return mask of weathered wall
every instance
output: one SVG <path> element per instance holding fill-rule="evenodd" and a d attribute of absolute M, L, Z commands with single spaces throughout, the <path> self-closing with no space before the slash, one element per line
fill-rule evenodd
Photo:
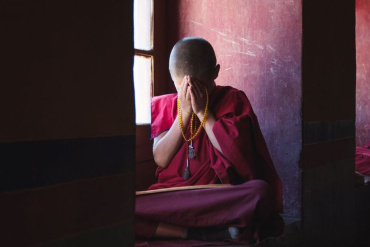
<path fill-rule="evenodd" d="M 1 32 L 0 47 L 1 70 L 0 109 L 1 114 L 0 129 L 0 246 L 133 246 L 132 222 L 134 205 L 134 162 L 135 136 L 132 76 L 132 1 L 43 1 L 11 0 L 0 3 L 0 28 Z"/>
<path fill-rule="evenodd" d="M 366 0 L 356 0 L 356 70 L 357 68 L 356 77 L 356 146 L 362 146 L 370 141 L 370 68 L 370 1 Z M 357 234 L 360 236 L 368 236 L 368 223 L 370 220 L 370 188 L 366 188 L 369 186 L 359 187 L 355 192 L 355 202 L 356 212 Z"/>
<path fill-rule="evenodd" d="M 169 8 L 169 43 L 169 50 L 178 39 L 188 36 L 198 36 L 207 39 L 214 47 L 221 69 L 219 77 L 215 82 L 220 85 L 229 85 L 243 90 L 248 96 L 257 115 L 269 149 L 278 171 L 283 181 L 285 213 L 289 216 L 300 217 L 301 201 L 300 173 L 298 163 L 301 147 L 301 1 L 283 0 L 279 1 L 267 0 L 252 0 L 248 1 L 240 0 L 195 0 L 179 1 L 169 0 Z"/>
<path fill-rule="evenodd" d="M 366 0 L 356 0 L 356 58 L 357 66 L 356 89 L 356 145 L 361 146 L 365 145 L 368 142 L 370 142 L 370 1 Z"/>
<path fill-rule="evenodd" d="M 356 83 L 355 30 L 355 1 L 310 0 L 312 1 L 303 1 L 303 64 L 303 148 L 301 166 L 303 170 L 302 178 L 304 246 L 349 246 L 355 238 L 358 225 L 356 221 L 356 214 L 367 215 L 366 211 L 358 211 L 355 207 L 355 196 L 354 175 L 355 131 L 355 89 Z"/>

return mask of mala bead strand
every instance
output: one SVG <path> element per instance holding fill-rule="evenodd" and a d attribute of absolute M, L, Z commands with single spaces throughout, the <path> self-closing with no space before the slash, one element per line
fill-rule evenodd
<path fill-rule="evenodd" d="M 189 139 L 186 138 L 183 126 L 183 122 L 182 119 L 180 101 L 178 97 L 177 102 L 177 106 L 180 129 L 183 137 L 186 142 L 190 142 L 200 133 L 202 126 L 203 128 L 206 121 L 208 108 L 209 98 L 209 97 L 207 89 L 205 89 L 206 95 L 206 104 L 203 117 L 199 127 L 193 136 L 193 127 L 194 123 L 195 113 L 192 113 L 191 121 L 190 125 L 191 131 L 191 135 Z"/>
<path fill-rule="evenodd" d="M 189 158 L 192 158 L 191 159 L 195 157 L 195 151 L 192 145 L 192 142 L 196 136 L 200 133 L 202 126 L 204 127 L 206 121 L 208 108 L 209 98 L 208 92 L 206 88 L 205 87 L 206 97 L 206 103 L 203 118 L 196 132 L 194 134 L 194 132 L 196 128 L 196 124 L 194 123 L 196 120 L 196 116 L 194 112 L 192 112 L 192 114 L 190 122 L 190 138 L 188 139 L 186 138 L 185 133 L 183 126 L 183 122 L 182 119 L 180 101 L 178 97 L 177 102 L 177 106 L 179 122 L 181 132 L 183 137 L 186 142 L 190 142 L 189 148 L 188 151 L 188 156 L 186 160 L 186 166 L 184 170 L 184 173 L 183 178 L 185 181 L 189 179 L 190 175 L 189 164 Z"/>

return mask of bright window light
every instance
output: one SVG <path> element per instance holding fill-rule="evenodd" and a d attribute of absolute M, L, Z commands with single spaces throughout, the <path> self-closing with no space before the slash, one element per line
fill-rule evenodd
<path fill-rule="evenodd" d="M 152 5 L 151 7 L 152 0 L 135 0 L 134 3 L 134 45 L 135 49 L 145 50 L 148 51 L 152 49 L 152 13 L 151 15 Z"/>
<path fill-rule="evenodd" d="M 135 96 L 136 118 L 136 124 L 147 124 L 151 123 L 151 87 L 152 83 L 151 66 L 152 62 L 150 57 L 140 56 L 134 55 L 134 82 Z"/>
<path fill-rule="evenodd" d="M 152 8 L 153 0 L 134 0 L 134 46 L 135 50 L 134 63 L 134 78 L 135 100 L 136 120 L 136 124 L 151 124 L 151 114 L 152 80 L 153 76 L 152 72 L 153 56 L 152 27 L 153 27 Z"/>

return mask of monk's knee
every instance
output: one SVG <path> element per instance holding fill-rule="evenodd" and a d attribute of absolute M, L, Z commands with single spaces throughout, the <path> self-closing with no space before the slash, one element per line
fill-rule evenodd
<path fill-rule="evenodd" d="M 272 195 L 272 191 L 270 185 L 266 182 L 262 180 L 257 180 L 257 179 L 255 180 L 251 180 L 246 183 L 247 186 L 252 188 L 252 193 L 256 196 L 263 198 L 270 198 Z"/>
<path fill-rule="evenodd" d="M 254 180 L 255 192 L 258 199 L 257 211 L 265 215 L 269 215 L 273 210 L 273 196 L 271 187 L 269 184 L 262 180 Z"/>
<path fill-rule="evenodd" d="M 271 211 L 272 210 L 273 200 L 273 195 L 271 187 L 269 184 L 262 180 L 250 180 L 243 185 L 249 189 L 245 192 L 248 193 L 251 198 L 249 198 L 257 203 L 257 207 L 261 208 L 267 212 Z"/>

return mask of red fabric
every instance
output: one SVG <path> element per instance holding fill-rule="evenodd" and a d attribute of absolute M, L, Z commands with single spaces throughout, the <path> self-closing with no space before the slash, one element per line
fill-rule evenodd
<path fill-rule="evenodd" d="M 363 147 L 356 147 L 355 167 L 356 168 L 355 170 L 360 173 L 364 175 L 370 175 L 370 142 Z"/>
<path fill-rule="evenodd" d="M 283 220 L 275 213 L 271 195 L 272 191 L 270 186 L 265 182 L 261 180 L 252 180 L 242 184 L 233 186 L 209 189 L 177 191 L 164 193 L 143 195 L 136 198 L 135 219 L 146 219 L 147 225 L 142 224 L 136 225 L 136 229 L 137 237 L 146 239 L 149 233 L 154 232 L 156 225 L 149 222 L 156 222 L 160 221 L 165 223 L 187 227 L 219 227 L 234 226 L 243 229 L 235 242 L 246 244 L 257 241 L 267 235 L 278 235 L 282 233 L 283 229 Z M 174 240 L 170 242 L 159 241 L 143 242 L 137 242 L 137 246 L 198 246 L 209 245 L 211 242 L 188 240 L 190 241 L 178 240 Z M 212 242 L 212 245 L 220 245 L 225 244 L 225 242 Z"/>
<path fill-rule="evenodd" d="M 254 179 L 260 179 L 266 181 L 274 190 L 275 205 L 279 212 L 282 212 L 282 185 L 269 154 L 265 141 L 260 129 L 256 115 L 254 113 L 250 103 L 244 92 L 231 87 L 217 86 L 210 96 L 210 109 L 215 116 L 217 120 L 213 128 L 213 130 L 223 152 L 223 156 L 218 150 L 213 147 L 204 130 L 203 129 L 199 135 L 193 142 L 193 146 L 197 152 L 196 158 L 190 160 L 190 179 L 184 181 L 183 177 L 183 173 L 186 166 L 187 142 L 183 144 L 166 169 L 158 168 L 157 170 L 158 182 L 148 188 L 151 189 L 204 184 L 225 183 L 237 184 Z M 152 105 L 152 138 L 156 137 L 161 133 L 170 129 L 177 116 L 177 94 L 169 94 L 153 98 Z"/>

